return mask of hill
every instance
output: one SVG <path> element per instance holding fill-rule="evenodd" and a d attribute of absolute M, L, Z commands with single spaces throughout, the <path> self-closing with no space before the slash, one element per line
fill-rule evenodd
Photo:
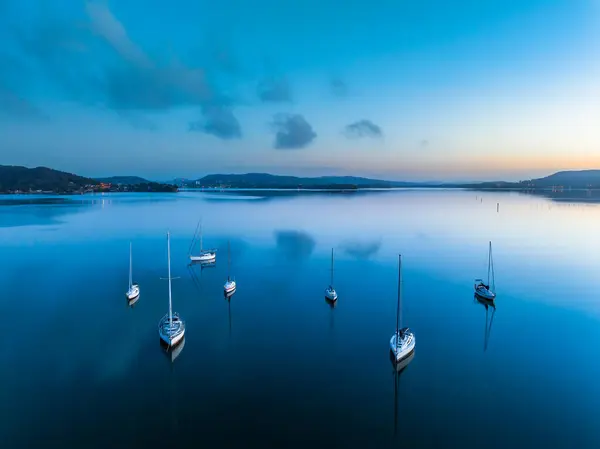
<path fill-rule="evenodd" d="M 582 170 L 580 171 L 563 171 L 555 173 L 546 177 L 532 180 L 531 182 L 537 186 L 550 187 L 555 186 L 559 186 L 575 188 L 600 188 L 600 170 Z"/>
<path fill-rule="evenodd" d="M 95 180 L 73 174 L 44 167 L 29 168 L 21 166 L 8 166 L 0 165 L 0 193 L 24 192 L 37 191 L 60 193 L 66 193 L 87 188 L 85 187 L 99 184 Z"/>
<path fill-rule="evenodd" d="M 276 188 L 280 189 L 311 188 L 324 188 L 328 189 L 353 188 L 380 188 L 403 187 L 416 187 L 422 185 L 417 183 L 401 182 L 378 180 L 360 177 L 344 176 L 302 177 L 274 175 L 263 173 L 250 173 L 246 174 L 218 174 L 208 175 L 187 185 L 193 187 L 197 186 L 210 187 L 253 188 Z"/>
<path fill-rule="evenodd" d="M 125 185 L 148 184 L 151 182 L 141 177 L 135 176 L 111 176 L 113 177 L 94 178 L 96 180 L 103 183 L 118 184 Z"/>
<path fill-rule="evenodd" d="M 174 185 L 151 182 L 142 178 L 130 176 L 126 177 L 113 177 L 98 179 L 92 179 L 44 167 L 29 168 L 21 166 L 0 166 L 0 193 L 49 193 L 66 194 L 92 192 L 175 192 L 179 189 Z M 111 183 L 110 187 L 101 185 L 101 183 Z"/>
<path fill-rule="evenodd" d="M 516 182 L 508 182 L 502 181 L 475 183 L 459 185 L 458 187 L 476 188 L 513 189 L 541 190 L 555 188 L 590 189 L 600 189 L 600 170 L 582 170 L 580 171 L 561 171 L 542 178 L 533 179 Z"/>

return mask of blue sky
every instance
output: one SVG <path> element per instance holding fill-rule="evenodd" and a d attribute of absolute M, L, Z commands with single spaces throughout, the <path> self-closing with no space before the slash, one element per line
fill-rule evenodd
<path fill-rule="evenodd" d="M 562 169 L 600 168 L 600 0 L 535 0 L 375 1 L 355 0 L 251 1 L 66 1 L 0 0 L 0 36 L 6 44 L 0 52 L 0 163 L 33 166 L 43 165 L 91 176 L 133 174 L 159 179 L 200 176 L 207 173 L 260 171 L 300 175 L 349 174 L 411 180 L 522 179 Z"/>

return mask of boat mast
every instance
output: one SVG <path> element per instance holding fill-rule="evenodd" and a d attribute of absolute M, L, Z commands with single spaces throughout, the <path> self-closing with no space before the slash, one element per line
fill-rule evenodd
<path fill-rule="evenodd" d="M 230 266 L 231 262 L 230 249 L 230 240 L 228 240 L 228 281 L 230 281 Z"/>
<path fill-rule="evenodd" d="M 491 241 L 489 242 L 488 261 L 488 275 L 487 282 L 488 288 L 490 285 L 490 274 L 491 256 Z"/>
<path fill-rule="evenodd" d="M 400 317 L 401 311 L 401 256 L 399 253 L 399 260 L 398 283 L 398 292 L 397 315 L 397 328 L 396 345 L 396 349 L 398 349 L 400 335 L 401 315 Z"/>
<path fill-rule="evenodd" d="M 333 283 L 334 267 L 334 250 L 332 247 L 331 262 L 331 280 L 330 284 L 332 288 L 333 287 Z"/>
<path fill-rule="evenodd" d="M 167 232 L 168 252 L 168 271 L 169 293 L 169 320 L 170 328 L 172 328 L 172 301 L 171 280 L 171 274 L 170 253 L 170 234 L 171 233 Z"/>
<path fill-rule="evenodd" d="M 132 244 L 130 241 L 130 261 L 129 280 L 129 287 L 131 290 L 132 284 Z"/>
<path fill-rule="evenodd" d="M 200 237 L 199 241 L 200 247 L 200 253 L 202 253 L 202 223 L 200 223 Z"/>
<path fill-rule="evenodd" d="M 491 243 L 490 241 L 490 262 L 492 278 L 492 291 L 496 292 L 495 291 L 495 278 L 494 271 L 493 260 Z"/>

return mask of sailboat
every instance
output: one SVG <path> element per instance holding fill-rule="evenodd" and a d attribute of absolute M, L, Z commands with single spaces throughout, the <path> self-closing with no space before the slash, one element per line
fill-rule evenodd
<path fill-rule="evenodd" d="M 162 318 L 159 323 L 158 328 L 159 335 L 162 341 L 167 344 L 169 348 L 176 346 L 181 341 L 185 334 L 185 322 L 180 317 L 177 312 L 172 311 L 171 267 L 170 258 L 170 233 L 167 231 L 168 261 L 168 271 L 169 293 L 169 312 L 164 316 Z"/>
<path fill-rule="evenodd" d="M 138 284 L 134 284 L 132 281 L 132 245 L 130 241 L 130 256 L 129 279 L 129 286 L 126 295 L 127 299 L 131 302 L 138 298 L 140 293 L 140 289 Z"/>
<path fill-rule="evenodd" d="M 474 284 L 475 294 L 479 297 L 485 300 L 492 301 L 495 299 L 496 295 L 494 291 L 495 289 L 495 283 L 493 266 L 492 249 L 492 244 L 490 240 L 489 244 L 488 261 L 488 275 L 487 284 L 484 283 L 482 279 L 476 279 Z M 490 270 L 492 277 L 492 285 L 490 289 Z"/>
<path fill-rule="evenodd" d="M 216 262 L 216 249 L 203 249 L 202 227 L 202 223 L 198 223 L 199 231 L 199 251 L 198 255 L 193 255 L 191 253 L 189 257 L 192 262 L 198 262 L 205 263 Z M 196 233 L 192 242 L 192 247 L 196 237 Z"/>
<path fill-rule="evenodd" d="M 413 332 L 407 327 L 401 329 L 401 255 L 399 255 L 398 289 L 397 318 L 396 331 L 390 340 L 390 350 L 397 364 L 398 363 L 409 357 L 414 352 L 415 346 L 415 337 Z"/>
<path fill-rule="evenodd" d="M 230 243 L 228 240 L 228 275 L 227 280 L 224 285 L 224 291 L 225 295 L 230 295 L 234 293 L 236 289 L 236 281 L 231 279 L 230 272 L 231 259 L 230 250 Z"/>
<path fill-rule="evenodd" d="M 333 286 L 334 261 L 334 251 L 332 247 L 331 260 L 331 276 L 330 285 L 326 288 L 325 293 L 325 298 L 331 301 L 336 301 L 338 297 L 337 293 Z"/>

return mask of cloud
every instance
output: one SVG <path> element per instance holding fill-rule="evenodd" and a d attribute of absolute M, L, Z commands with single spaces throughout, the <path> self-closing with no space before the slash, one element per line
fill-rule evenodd
<path fill-rule="evenodd" d="M 270 77 L 260 82 L 257 88 L 257 93 L 262 102 L 291 102 L 292 100 L 291 88 L 286 78 L 274 78 Z"/>
<path fill-rule="evenodd" d="M 0 113 L 12 118 L 24 119 L 40 121 L 44 121 L 48 120 L 48 116 L 27 100 L 8 89 L 0 85 Z"/>
<path fill-rule="evenodd" d="M 342 250 L 347 254 L 358 259 L 368 259 L 376 254 L 379 250 L 381 246 L 381 240 L 374 241 L 370 242 L 362 242 L 354 240 L 343 242 L 342 246 Z"/>
<path fill-rule="evenodd" d="M 305 147 L 311 143 L 317 135 L 310 124 L 306 121 L 302 115 L 296 114 L 279 114 L 274 117 L 273 126 L 276 131 L 276 135 L 275 139 L 274 148 L 279 149 L 297 149 Z"/>
<path fill-rule="evenodd" d="M 91 27 L 94 32 L 103 38 L 124 58 L 132 62 L 144 65 L 150 66 L 151 62 L 141 49 L 131 41 L 125 28 L 113 15 L 106 4 L 92 1 L 86 2 L 86 11 L 91 20 Z"/>
<path fill-rule="evenodd" d="M 285 254 L 289 259 L 300 260 L 308 258 L 312 253 L 316 245 L 315 239 L 309 234 L 303 231 L 287 230 L 276 230 L 275 235 L 277 248 Z"/>
<path fill-rule="evenodd" d="M 230 45 L 224 42 L 215 39 L 212 43 L 212 47 L 210 52 L 213 60 L 221 71 L 234 75 L 241 73 L 241 67 Z"/>
<path fill-rule="evenodd" d="M 383 132 L 380 127 L 369 120 L 363 119 L 348 125 L 345 127 L 344 134 L 349 138 L 360 138 L 367 137 L 378 138 L 382 136 Z"/>
<path fill-rule="evenodd" d="M 230 105 L 233 100 L 222 95 L 208 79 L 205 68 L 180 62 L 175 58 L 164 59 L 152 58 L 130 38 L 125 26 L 114 15 L 105 3 L 91 1 L 86 3 L 87 19 L 82 22 L 61 22 L 47 16 L 27 32 L 20 29 L 15 31 L 15 38 L 25 54 L 33 73 L 44 73 L 46 81 L 59 90 L 70 100 L 88 106 L 107 107 L 118 112 L 124 117 L 130 117 L 122 112 L 165 111 L 176 107 Z"/>
<path fill-rule="evenodd" d="M 419 146 L 422 149 L 426 149 L 429 145 L 429 141 L 425 139 L 420 141 Z"/>
<path fill-rule="evenodd" d="M 2 52 L 0 55 L 0 114 L 12 119 L 43 120 L 47 120 L 48 116 L 41 111 L 38 107 L 19 94 L 15 86 L 26 82 L 26 75 L 27 67 L 18 59 L 8 54 Z"/>
<path fill-rule="evenodd" d="M 242 134 L 239 122 L 232 112 L 230 108 L 217 105 L 207 105 L 202 108 L 204 119 L 189 123 L 189 131 L 198 131 L 213 135 L 222 139 L 229 139 L 240 138 Z"/>
<path fill-rule="evenodd" d="M 147 117 L 142 114 L 136 112 L 126 111 L 120 111 L 118 114 L 124 119 L 132 126 L 137 129 L 152 131 L 157 131 L 158 127 L 156 123 Z"/>
<path fill-rule="evenodd" d="M 335 77 L 330 80 L 330 87 L 332 92 L 335 96 L 342 97 L 346 96 L 348 92 L 348 88 L 346 83 L 340 78 L 336 77 Z"/>

